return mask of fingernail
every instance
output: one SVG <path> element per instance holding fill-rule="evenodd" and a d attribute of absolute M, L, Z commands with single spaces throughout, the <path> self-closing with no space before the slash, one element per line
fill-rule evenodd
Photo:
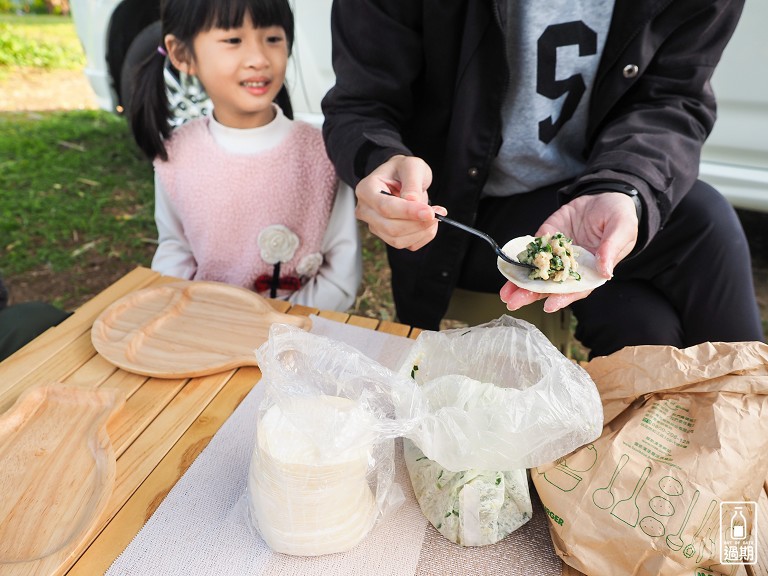
<path fill-rule="evenodd" d="M 425 221 L 430 220 L 434 218 L 434 212 L 426 208 L 421 210 L 417 213 L 419 219 Z"/>
<path fill-rule="evenodd" d="M 597 269 L 600 274 L 605 277 L 612 278 L 613 274 L 613 267 L 611 262 L 605 260 L 598 254 L 596 258 Z"/>

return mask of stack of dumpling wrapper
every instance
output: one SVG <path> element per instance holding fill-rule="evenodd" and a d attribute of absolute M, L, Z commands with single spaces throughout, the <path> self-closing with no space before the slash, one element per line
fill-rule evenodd
<path fill-rule="evenodd" d="M 256 352 L 264 395 L 257 412 L 256 435 L 247 484 L 248 513 L 251 526 L 273 551 L 291 555 L 312 556 L 345 552 L 360 543 L 378 522 L 392 514 L 404 501 L 402 490 L 394 481 L 394 444 L 401 431 L 391 417 L 394 413 L 390 390 L 392 380 L 407 388 L 413 384 L 348 345 L 285 324 L 273 324 L 267 341 Z"/>
<path fill-rule="evenodd" d="M 371 448 L 369 417 L 353 400 L 324 395 L 292 399 L 288 405 L 272 405 L 258 423 L 257 441 L 248 478 L 252 513 L 257 520 L 262 537 L 274 551 L 294 555 L 318 555 L 348 550 L 358 544 L 369 532 L 376 517 L 374 498 L 366 479 Z M 340 452 L 319 450 L 317 440 L 330 430 L 336 430 L 341 434 L 360 437 L 360 443 Z"/>

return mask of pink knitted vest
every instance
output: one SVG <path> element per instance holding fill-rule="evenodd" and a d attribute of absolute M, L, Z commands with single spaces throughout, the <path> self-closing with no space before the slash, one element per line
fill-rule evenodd
<path fill-rule="evenodd" d="M 169 161 L 155 160 L 155 169 L 162 185 L 181 220 L 185 234 L 197 263 L 195 279 L 219 281 L 254 289 L 257 278 L 264 275 L 272 276 L 275 262 L 280 260 L 280 277 L 300 277 L 302 284 L 316 274 L 322 259 L 321 247 L 338 182 L 334 169 L 326 155 L 320 131 L 306 123 L 295 121 L 289 135 L 275 148 L 253 155 L 231 154 L 217 145 L 209 131 L 207 117 L 188 123 L 177 129 L 166 145 Z"/>

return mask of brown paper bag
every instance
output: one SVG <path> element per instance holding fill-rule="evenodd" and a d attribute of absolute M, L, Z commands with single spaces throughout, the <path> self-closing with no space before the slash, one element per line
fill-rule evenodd
<path fill-rule="evenodd" d="M 598 388 L 604 406 L 605 426 L 599 439 L 550 464 L 531 470 L 532 478 L 550 520 L 550 530 L 556 550 L 565 563 L 591 576 L 648 575 L 700 575 L 745 573 L 742 566 L 720 564 L 720 502 L 757 501 L 768 473 L 768 345 L 758 342 L 704 344 L 682 350 L 664 346 L 630 347 L 609 356 L 595 359 L 585 366 Z"/>

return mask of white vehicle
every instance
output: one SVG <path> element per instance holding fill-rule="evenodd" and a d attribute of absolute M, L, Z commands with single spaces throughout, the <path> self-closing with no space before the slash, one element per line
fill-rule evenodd
<path fill-rule="evenodd" d="M 768 1 L 746 2 L 743 16 L 715 74 L 713 84 L 718 100 L 718 121 L 704 148 L 700 170 L 702 178 L 720 190 L 736 208 L 768 212 L 768 76 L 760 70 L 760 65 L 768 60 L 768 40 L 763 29 L 768 19 Z M 159 18 L 159 0 L 70 0 L 71 8 L 77 32 L 84 47 L 87 59 L 86 73 L 101 108 L 121 112 L 130 88 L 130 69 L 155 50 L 160 41 Z M 335 81 L 331 63 L 330 12 L 332 0 L 290 0 L 296 22 L 294 49 L 286 79 L 295 115 L 318 126 L 322 124 L 321 99 Z M 194 116 L 207 107 L 203 94 L 185 79 L 167 75 L 171 99 L 179 116 Z"/>
<path fill-rule="evenodd" d="M 726 49 L 712 81 L 718 104 L 718 119 L 704 148 L 700 168 L 700 177 L 721 191 L 736 208 L 768 212 L 768 75 L 759 71 L 755 64 L 768 61 L 768 37 L 765 32 L 765 24 L 768 20 L 768 2 L 763 1 L 747 2 L 733 38 Z"/>

